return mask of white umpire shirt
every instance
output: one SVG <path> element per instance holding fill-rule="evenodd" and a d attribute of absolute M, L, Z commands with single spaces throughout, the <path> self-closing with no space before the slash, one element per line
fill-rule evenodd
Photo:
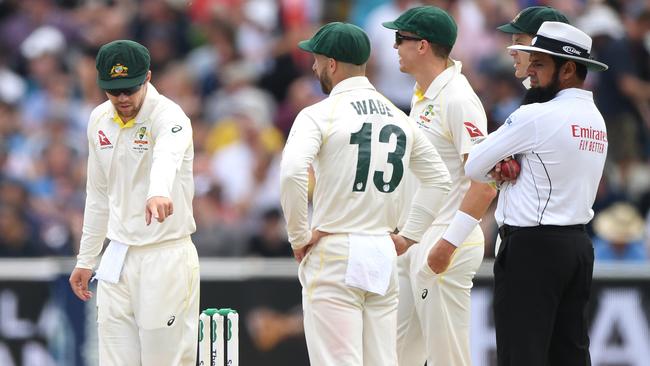
<path fill-rule="evenodd" d="M 423 188 L 417 193 L 431 191 L 420 197 L 419 205 L 413 205 L 416 215 L 409 215 L 409 220 L 402 231 L 404 236 L 417 241 L 431 223 L 451 185 L 449 173 L 435 149 L 412 121 L 374 88 L 365 76 L 347 78 L 337 84 L 326 99 L 302 110 L 296 118 L 284 149 L 281 170 L 281 201 L 287 222 L 289 240 L 293 248 L 300 248 L 309 242 L 311 234 L 308 216 L 308 167 L 312 165 L 316 176 L 311 227 L 330 233 L 353 233 L 375 235 L 390 233 L 396 228 L 400 213 L 400 199 L 404 173 L 409 169 L 420 179 Z"/>
<path fill-rule="evenodd" d="M 521 166 L 520 174 L 515 184 L 506 183 L 501 187 L 495 217 L 499 226 L 506 224 L 513 226 L 565 225 L 586 224 L 594 217 L 592 207 L 603 170 L 608 146 L 606 127 L 602 116 L 594 104 L 592 93 L 583 89 L 571 88 L 562 90 L 551 101 L 522 106 L 510 115 L 503 125 L 472 150 L 465 166 L 466 174 L 475 180 L 490 181 L 489 172 L 501 160 L 514 154 Z"/>
<path fill-rule="evenodd" d="M 105 238 L 133 246 L 139 246 L 184 238 L 194 232 L 196 228 L 192 213 L 192 199 L 194 194 L 193 173 L 193 154 L 192 127 L 189 119 L 178 105 L 157 92 L 152 84 L 148 84 L 145 98 L 140 111 L 134 119 L 122 124 L 111 102 L 107 101 L 95 108 L 91 114 L 87 130 L 89 149 L 85 212 L 79 253 L 76 267 L 94 269 Z M 151 226 L 145 224 L 145 209 L 147 199 L 154 196 L 168 197 L 172 200 L 174 211 L 162 224 L 152 219 Z"/>

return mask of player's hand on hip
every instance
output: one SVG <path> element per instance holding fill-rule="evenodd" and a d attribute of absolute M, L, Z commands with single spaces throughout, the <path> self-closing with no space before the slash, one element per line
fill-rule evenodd
<path fill-rule="evenodd" d="M 69 281 L 71 288 L 76 296 L 81 300 L 86 301 L 92 298 L 92 292 L 88 290 L 88 286 L 92 275 L 92 270 L 83 268 L 75 268 L 71 274 Z"/>
<path fill-rule="evenodd" d="M 293 250 L 295 259 L 300 263 L 302 260 L 309 252 L 320 240 L 322 238 L 331 234 L 313 228 L 311 238 L 309 242 L 304 246 L 300 248 Z"/>
<path fill-rule="evenodd" d="M 300 263 L 311 249 L 314 245 L 306 245 L 302 247 L 297 249 L 293 249 L 294 256 L 297 262 Z"/>
<path fill-rule="evenodd" d="M 159 196 L 155 196 L 148 199 L 146 204 L 145 215 L 146 224 L 150 225 L 152 217 L 161 223 L 169 216 L 173 214 L 173 204 L 170 198 Z"/>
<path fill-rule="evenodd" d="M 439 274 L 447 270 L 450 264 L 452 256 L 456 249 L 454 245 L 444 239 L 440 239 L 433 247 L 430 251 L 427 258 L 427 263 L 430 268 L 434 273 Z"/>
<path fill-rule="evenodd" d="M 307 245 L 315 245 L 324 237 L 330 235 L 330 233 L 328 233 L 315 229 L 313 229 L 311 238 Z"/>
<path fill-rule="evenodd" d="M 397 255 L 399 256 L 403 254 L 408 250 L 411 245 L 415 244 L 415 241 L 414 241 L 403 236 L 398 234 L 395 234 L 391 233 L 390 236 L 393 241 Z"/>

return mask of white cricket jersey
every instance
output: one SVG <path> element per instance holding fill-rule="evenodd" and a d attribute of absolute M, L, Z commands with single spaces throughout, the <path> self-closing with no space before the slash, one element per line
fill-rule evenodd
<path fill-rule="evenodd" d="M 294 122 L 283 153 L 281 173 L 281 201 L 287 223 L 289 240 L 295 249 L 306 244 L 311 237 L 307 202 L 308 166 L 313 165 L 316 181 L 313 202 L 313 214 L 311 227 L 330 233 L 384 234 L 395 229 L 399 220 L 401 184 L 406 171 L 410 169 L 422 182 L 423 187 L 436 187 L 445 192 L 449 189 L 449 174 L 435 150 L 409 118 L 382 95 L 375 90 L 366 77 L 352 77 L 337 83 L 327 99 L 302 110 Z M 418 231 L 424 232 L 432 219 L 427 222 L 418 222 Z M 405 236 L 418 241 L 417 235 Z"/>
<path fill-rule="evenodd" d="M 476 180 L 489 181 L 488 172 L 501 160 L 514 154 L 522 166 L 516 184 L 504 184 L 499 195 L 495 218 L 499 225 L 506 224 L 514 226 L 560 225 L 587 224 L 593 217 L 592 207 L 603 171 L 608 145 L 606 127 L 602 116 L 594 104 L 591 92 L 575 88 L 561 90 L 550 102 L 526 105 L 513 112 L 503 125 L 488 137 L 472 151 L 465 167 L 468 175 Z"/>
<path fill-rule="evenodd" d="M 449 224 L 452 220 L 470 186 L 470 179 L 465 176 L 464 165 L 464 156 L 470 152 L 474 146 L 487 135 L 487 118 L 483 107 L 478 97 L 461 71 L 463 63 L 453 60 L 453 64 L 448 67 L 435 78 L 424 94 L 416 85 L 412 100 L 410 116 L 419 126 L 429 140 L 435 147 L 449 171 L 452 182 L 451 190 L 444 204 L 433 224 Z M 409 203 L 418 185 L 416 181 L 409 177 L 405 194 L 405 201 Z"/>
<path fill-rule="evenodd" d="M 192 127 L 189 119 L 177 104 L 158 93 L 152 84 L 148 84 L 144 102 L 137 116 L 125 124 L 121 124 L 112 103 L 107 101 L 95 108 L 91 114 L 87 131 L 89 150 L 87 178 L 87 193 L 84 216 L 83 230 L 78 258 L 77 267 L 92 269 L 96 265 L 105 237 L 134 247 L 183 238 L 194 232 L 196 228 L 192 213 L 192 199 L 194 194 L 193 173 L 193 154 Z M 147 198 L 161 196 L 171 198 L 173 205 L 173 214 L 159 224 L 154 218 L 148 227 L 145 221 L 145 210 Z"/>

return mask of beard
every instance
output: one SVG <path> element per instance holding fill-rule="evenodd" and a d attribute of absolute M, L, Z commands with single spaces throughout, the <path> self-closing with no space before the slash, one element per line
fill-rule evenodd
<path fill-rule="evenodd" d="M 320 76 L 318 76 L 319 82 L 320 80 L 321 89 L 324 94 L 329 95 L 332 89 L 332 83 L 331 78 L 325 73 L 324 69 Z"/>
<path fill-rule="evenodd" d="M 526 93 L 522 102 L 522 105 L 525 105 L 535 103 L 543 103 L 547 102 L 551 100 L 556 96 L 560 89 L 559 73 L 556 71 L 553 76 L 550 84 L 544 87 L 539 86 L 530 88 Z"/>

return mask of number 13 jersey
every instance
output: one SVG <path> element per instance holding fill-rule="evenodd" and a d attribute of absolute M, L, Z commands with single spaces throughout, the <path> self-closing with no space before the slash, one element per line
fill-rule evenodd
<path fill-rule="evenodd" d="M 282 204 L 287 221 L 289 240 L 295 249 L 308 243 L 311 234 L 308 220 L 307 187 L 309 166 L 313 166 L 316 182 L 313 199 L 313 214 L 311 227 L 330 233 L 348 233 L 381 234 L 393 231 L 397 225 L 403 204 L 399 202 L 405 174 L 409 170 L 418 177 L 424 187 L 433 187 L 448 191 L 450 186 L 449 173 L 436 150 L 413 122 L 373 87 L 366 77 L 351 77 L 340 82 L 333 89 L 328 98 L 301 111 L 294 122 L 283 153 L 282 166 Z"/>

